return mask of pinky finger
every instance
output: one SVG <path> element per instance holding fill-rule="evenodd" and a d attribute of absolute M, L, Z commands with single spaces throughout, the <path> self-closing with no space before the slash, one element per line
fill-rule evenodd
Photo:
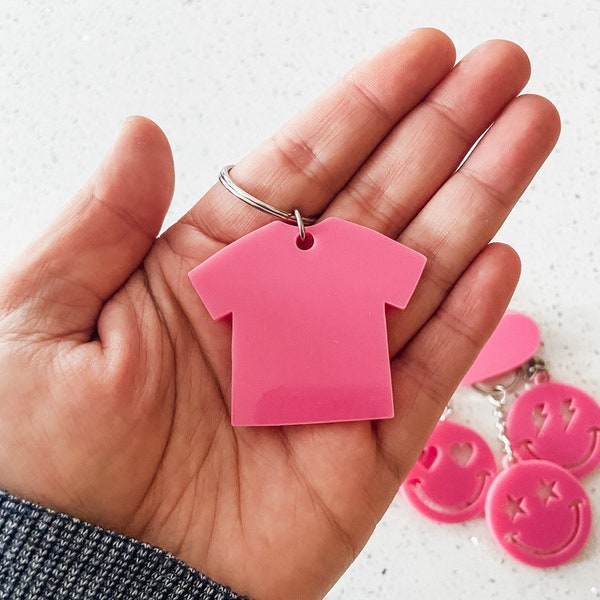
<path fill-rule="evenodd" d="M 428 438 L 440 415 L 466 372 L 497 325 L 507 306 L 517 284 L 520 273 L 520 260 L 515 251 L 507 245 L 495 243 L 487 246 L 472 263 L 437 310 L 408 344 L 392 359 L 392 376 L 395 393 L 395 419 L 380 422 L 378 434 L 381 448 L 402 478 L 411 466 Z"/>

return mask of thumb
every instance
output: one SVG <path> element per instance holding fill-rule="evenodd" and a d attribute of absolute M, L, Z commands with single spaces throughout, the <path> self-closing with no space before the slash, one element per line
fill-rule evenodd
<path fill-rule="evenodd" d="M 89 338 L 103 304 L 127 279 L 141 262 L 156 238 L 171 200 L 174 183 L 173 159 L 167 139 L 158 126 L 144 117 L 132 117 L 126 121 L 114 146 L 90 180 L 44 235 L 30 247 L 0 287 L 0 311 L 16 316 L 21 332 L 74 338 L 83 341 Z"/>

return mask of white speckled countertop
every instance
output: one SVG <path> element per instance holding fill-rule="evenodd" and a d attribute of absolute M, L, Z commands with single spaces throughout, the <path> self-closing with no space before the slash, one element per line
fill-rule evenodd
<path fill-rule="evenodd" d="M 160 123 L 171 141 L 176 163 L 177 185 L 168 223 L 184 212 L 215 180 L 220 166 L 237 160 L 354 63 L 415 26 L 439 26 L 453 38 L 461 55 L 482 40 L 499 36 L 519 42 L 530 54 L 534 73 L 527 90 L 549 96 L 559 108 L 564 122 L 560 143 L 498 236 L 518 249 L 523 261 L 523 276 L 512 305 L 536 319 L 543 330 L 543 351 L 555 379 L 578 386 L 600 400 L 600 203 L 598 199 L 600 143 L 600 0 L 535 0 L 457 1 L 453 9 L 447 0 L 305 0 L 301 2 L 210 0 L 106 0 L 102 2 L 0 0 L 0 208 L 0 267 L 5 266 L 50 219 L 84 181 L 110 145 L 126 115 L 143 113 Z M 327 599 L 402 598 L 461 600 L 466 598 L 591 599 L 600 597 L 600 469 L 582 480 L 593 504 L 594 524 L 586 549 L 575 561 L 559 568 L 539 570 L 516 563 L 495 546 L 482 518 L 459 525 L 438 525 L 419 516 L 402 496 L 395 500 L 364 551 Z M 488 405 L 472 391 L 462 393 L 456 418 L 476 428 L 497 449 Z"/>

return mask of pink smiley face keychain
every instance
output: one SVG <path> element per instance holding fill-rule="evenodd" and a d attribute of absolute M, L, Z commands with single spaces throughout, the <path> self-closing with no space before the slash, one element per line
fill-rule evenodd
<path fill-rule="evenodd" d="M 404 493 L 413 506 L 426 516 L 437 521 L 451 523 L 464 521 L 478 516 L 483 513 L 486 495 L 497 470 L 493 453 L 483 438 L 466 426 L 443 419 L 438 423 L 419 457 L 402 486 Z"/>
<path fill-rule="evenodd" d="M 540 342 L 540 332 L 534 321 L 525 315 L 514 312 L 507 312 L 462 381 L 462 385 L 469 385 L 502 375 L 511 370 L 519 369 L 521 375 L 530 388 L 516 398 L 507 418 L 507 434 L 510 439 L 514 453 L 521 460 L 541 459 L 557 463 L 578 477 L 585 475 L 594 469 L 600 462 L 600 406 L 586 393 L 575 387 L 551 381 L 543 362 L 532 358 Z"/>
<path fill-rule="evenodd" d="M 571 474 L 558 465 L 547 461 L 531 460 L 517 463 L 509 467 L 494 480 L 488 493 L 485 510 L 488 525 L 497 542 L 513 557 L 527 564 L 538 567 L 550 567 L 560 565 L 574 558 L 584 546 L 591 527 L 591 509 L 589 500 L 579 481 Z"/>
<path fill-rule="evenodd" d="M 565 468 L 569 465 L 551 462 L 559 456 L 564 464 L 573 461 L 578 467 L 591 468 L 594 452 L 586 453 L 582 450 L 590 439 L 583 434 L 597 422 L 594 418 L 584 424 L 594 412 L 595 403 L 573 388 L 550 383 L 542 363 L 531 359 L 540 341 L 539 331 L 530 318 L 509 312 L 502 320 L 463 381 L 486 395 L 493 406 L 498 434 L 505 455 L 504 468 L 490 485 L 485 504 L 486 521 L 495 539 L 511 556 L 531 566 L 548 567 L 560 565 L 574 558 L 584 546 L 591 528 L 591 509 L 588 496 L 574 475 Z M 519 368 L 508 387 L 512 387 L 525 381 L 536 385 L 516 400 L 507 418 L 505 411 L 509 388 L 502 385 L 487 386 L 477 382 L 477 377 L 487 379 L 506 375 L 506 371 Z M 571 440 L 572 448 L 563 448 Z"/>
<path fill-rule="evenodd" d="M 586 393 L 575 387 L 551 381 L 543 365 L 535 362 L 530 368 L 531 374 L 528 378 L 533 386 L 515 399 L 507 418 L 507 433 L 515 453 L 521 460 L 542 459 L 557 463 L 578 477 L 585 475 L 593 470 L 600 462 L 600 406 Z"/>
<path fill-rule="evenodd" d="M 448 406 L 401 488 L 411 504 L 427 517 L 443 522 L 458 522 L 473 518 L 482 514 L 488 489 L 497 472 L 494 456 L 486 442 L 476 432 L 465 426 L 450 422 L 446 418 L 453 410 Z M 539 345 L 540 338 L 538 326 L 527 316 L 513 311 L 504 315 L 491 337 L 462 381 L 462 385 L 467 385 L 499 375 L 517 367 L 532 356 Z"/>
<path fill-rule="evenodd" d="M 505 457 L 505 468 L 494 480 L 489 488 L 485 504 L 486 521 L 495 539 L 510 555 L 526 564 L 537 567 L 550 567 L 562 564 L 572 559 L 581 551 L 587 540 L 591 526 L 591 508 L 589 499 L 579 481 L 568 471 L 558 464 L 545 460 L 517 460 L 507 433 L 505 410 L 508 389 L 500 384 L 488 390 L 481 386 L 475 388 L 486 394 L 494 409 L 498 437 L 502 444 Z"/>

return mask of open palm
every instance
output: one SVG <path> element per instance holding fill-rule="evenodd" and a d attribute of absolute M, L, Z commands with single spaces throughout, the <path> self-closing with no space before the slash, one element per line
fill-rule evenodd
<path fill-rule="evenodd" d="M 251 153 L 231 173 L 236 182 L 257 197 L 287 210 L 298 208 L 303 215 L 335 216 L 371 227 L 423 253 L 429 262 L 408 309 L 387 312 L 396 417 L 384 421 L 284 427 L 232 428 L 229 417 L 231 326 L 211 320 L 190 284 L 187 272 L 226 245 L 270 220 L 216 185 L 177 223 L 156 239 L 173 191 L 173 166 L 168 142 L 155 124 L 141 117 L 129 119 L 109 157 L 48 234 L 31 248 L 0 284 L 0 486 L 13 493 L 164 548 L 233 590 L 259 598 L 317 598 L 324 594 L 361 549 L 393 497 L 453 390 L 502 314 L 518 279 L 519 261 L 512 249 L 489 241 L 556 142 L 559 119 L 550 102 L 537 96 L 518 96 L 530 73 L 524 51 L 502 40 L 482 44 L 455 67 L 452 42 L 435 30 L 418 30 L 352 71 L 311 107 Z M 494 123 L 465 161 L 472 145 Z"/>

